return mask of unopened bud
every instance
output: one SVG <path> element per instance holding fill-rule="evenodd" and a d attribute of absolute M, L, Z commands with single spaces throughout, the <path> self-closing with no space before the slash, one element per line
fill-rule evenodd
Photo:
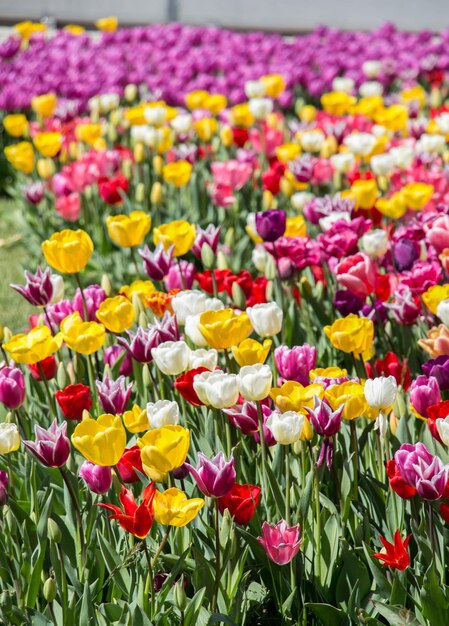
<path fill-rule="evenodd" d="M 220 132 L 220 139 L 223 145 L 228 148 L 232 145 L 233 141 L 233 136 L 232 129 L 228 126 L 223 126 Z"/>
<path fill-rule="evenodd" d="M 101 287 L 109 298 L 112 292 L 112 288 L 110 280 L 108 276 L 109 275 L 103 274 L 101 280 Z"/>
<path fill-rule="evenodd" d="M 273 195 L 269 190 L 265 190 L 263 193 L 262 204 L 264 209 L 268 209 L 272 208 L 273 204 Z"/>
<path fill-rule="evenodd" d="M 237 307 L 243 310 L 244 309 L 246 308 L 246 297 L 242 289 L 238 283 L 234 282 L 232 285 L 232 298 Z"/>
<path fill-rule="evenodd" d="M 284 176 L 282 176 L 280 182 L 280 189 L 283 194 L 288 197 L 292 197 L 294 190 L 292 183 Z"/>
<path fill-rule="evenodd" d="M 139 326 L 145 328 L 149 324 L 149 320 L 147 315 L 145 311 L 142 310 L 139 314 L 138 318 Z"/>
<path fill-rule="evenodd" d="M 135 194 L 135 199 L 137 203 L 143 203 L 143 202 L 145 198 L 145 185 L 142 183 L 138 183 L 136 187 Z"/>
<path fill-rule="evenodd" d="M 124 159 L 122 162 L 122 171 L 124 175 L 127 179 L 130 179 L 132 175 L 132 161 L 128 159 Z"/>
<path fill-rule="evenodd" d="M 63 389 L 66 385 L 67 381 L 67 376 L 64 363 L 61 361 L 58 366 L 56 379 L 59 387 Z"/>
<path fill-rule="evenodd" d="M 232 518 L 228 509 L 225 509 L 221 521 L 219 534 L 220 544 L 224 549 L 229 539 L 230 532 L 232 527 Z"/>
<path fill-rule="evenodd" d="M 129 84 L 125 86 L 124 94 L 125 100 L 128 102 L 132 102 L 136 99 L 137 95 L 137 86 L 134 84 Z"/>
<path fill-rule="evenodd" d="M 234 228 L 230 227 L 227 231 L 225 235 L 225 245 L 232 249 L 234 247 L 235 241 L 235 232 Z"/>
<path fill-rule="evenodd" d="M 48 535 L 52 541 L 59 544 L 62 538 L 62 534 L 60 529 L 56 521 L 51 518 L 48 518 L 47 523 Z"/>
<path fill-rule="evenodd" d="M 162 173 L 163 164 L 163 160 L 161 156 L 156 154 L 153 158 L 153 168 L 156 174 L 156 175 L 160 176 Z"/>
<path fill-rule="evenodd" d="M 122 116 L 121 111 L 120 109 L 115 109 L 117 110 L 112 111 L 109 118 L 110 123 L 115 127 L 116 127 L 120 124 L 122 120 Z"/>
<path fill-rule="evenodd" d="M 48 179 L 52 177 L 56 170 L 54 161 L 50 158 L 46 158 L 44 159 L 38 159 L 37 164 L 37 171 L 40 177 L 44 179 Z"/>
<path fill-rule="evenodd" d="M 145 387 L 149 387 L 152 383 L 152 381 L 148 364 L 144 363 L 142 369 L 142 380 Z"/>
<path fill-rule="evenodd" d="M 140 163 L 144 160 L 145 152 L 145 148 L 143 143 L 141 142 L 137 142 L 134 147 L 133 153 L 134 159 L 136 163 Z"/>
<path fill-rule="evenodd" d="M 12 334 L 11 330 L 7 327 L 5 326 L 3 329 L 3 342 L 5 343 L 9 342 L 9 341 L 13 335 Z"/>
<path fill-rule="evenodd" d="M 267 259 L 265 266 L 265 276 L 269 281 L 273 281 L 276 277 L 276 267 L 275 263 L 274 258 L 270 255 Z"/>
<path fill-rule="evenodd" d="M 45 600 L 49 603 L 53 602 L 56 596 L 57 590 L 57 588 L 56 583 L 54 579 L 50 577 L 45 582 L 43 588 L 43 595 Z"/>
<path fill-rule="evenodd" d="M 201 252 L 201 259 L 203 264 L 206 269 L 210 269 L 214 266 L 215 260 L 215 255 L 209 244 L 205 243 L 202 245 Z"/>
<path fill-rule="evenodd" d="M 182 575 L 181 578 L 175 583 L 173 592 L 173 596 L 174 602 L 177 608 L 182 612 L 184 611 L 187 605 L 187 600 L 184 588 L 184 583 Z"/>
<path fill-rule="evenodd" d="M 224 269 L 228 269 L 228 265 L 226 257 L 223 252 L 220 249 L 217 253 L 217 268 L 222 270 Z"/>
<path fill-rule="evenodd" d="M 113 124 L 109 124 L 106 132 L 108 139 L 111 143 L 115 143 L 117 140 L 118 135 L 115 127 Z"/>
<path fill-rule="evenodd" d="M 162 201 L 163 193 L 163 189 L 161 183 L 157 180 L 153 185 L 151 190 L 150 199 L 152 204 L 155 205 L 159 205 Z"/>

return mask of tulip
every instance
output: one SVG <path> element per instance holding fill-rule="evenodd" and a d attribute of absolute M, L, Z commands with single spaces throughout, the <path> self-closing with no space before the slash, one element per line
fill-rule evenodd
<path fill-rule="evenodd" d="M 238 377 L 238 384 L 240 393 L 245 400 L 256 401 L 262 400 L 268 397 L 272 384 L 272 373 L 270 368 L 268 365 L 258 364 L 241 367 Z"/>
<path fill-rule="evenodd" d="M 33 147 L 31 143 L 26 141 L 4 147 L 5 156 L 7 160 L 15 169 L 28 175 L 33 171 L 35 163 Z"/>
<path fill-rule="evenodd" d="M 279 333 L 282 329 L 283 315 L 282 309 L 274 302 L 267 302 L 269 303 L 256 304 L 255 306 L 247 308 L 247 314 L 256 333 L 263 337 L 271 337 Z"/>
<path fill-rule="evenodd" d="M 15 410 L 23 404 L 25 397 L 25 382 L 23 374 L 19 368 L 9 367 L 2 367 L 0 370 L 0 402 L 2 402 L 5 407 L 11 410 Z"/>
<path fill-rule="evenodd" d="M 255 340 L 248 338 L 243 341 L 237 346 L 232 346 L 232 354 L 240 367 L 247 366 L 265 362 L 271 348 L 273 342 L 269 339 L 264 339 L 263 345 Z"/>
<path fill-rule="evenodd" d="M 49 304 L 53 296 L 53 285 L 49 268 L 43 271 L 38 267 L 34 275 L 27 271 L 25 271 L 26 286 L 11 284 L 10 286 L 23 296 L 28 302 L 34 306 L 44 307 Z"/>
<path fill-rule="evenodd" d="M 324 440 L 321 446 L 319 456 L 317 462 L 317 468 L 321 467 L 322 463 L 326 460 L 326 464 L 329 470 L 332 466 L 333 454 L 333 444 L 331 438 L 340 430 L 344 403 L 334 411 L 326 399 L 322 400 L 315 396 L 315 403 L 313 409 L 306 408 L 309 415 L 310 421 L 314 429 L 319 435 L 324 436 Z"/>
<path fill-rule="evenodd" d="M 195 226 L 184 220 L 176 220 L 169 223 L 161 225 L 153 230 L 153 236 L 155 245 L 162 244 L 164 248 L 165 252 L 168 252 L 173 246 L 173 255 L 177 257 L 186 254 L 192 247 L 194 243 L 196 231 Z"/>
<path fill-rule="evenodd" d="M 124 450 L 123 454 L 116 467 L 122 481 L 126 483 L 131 483 L 141 481 L 137 472 L 144 473 L 142 464 L 140 448 L 136 445 Z"/>
<path fill-rule="evenodd" d="M 441 355 L 435 359 L 431 359 L 422 365 L 422 370 L 426 376 L 435 378 L 441 391 L 445 391 L 449 390 L 449 355 Z"/>
<path fill-rule="evenodd" d="M 197 467 L 195 468 L 187 462 L 186 465 L 202 493 L 207 496 L 219 498 L 229 492 L 235 482 L 236 475 L 235 468 L 235 461 L 233 455 L 227 462 L 223 452 L 219 452 L 216 456 L 210 459 L 199 451 Z"/>
<path fill-rule="evenodd" d="M 153 480 L 160 482 L 165 481 L 168 473 L 178 468 L 183 465 L 186 459 L 190 442 L 190 435 L 189 430 L 177 425 L 168 425 L 148 431 L 143 437 L 137 440 L 137 444 L 141 450 L 142 465 L 145 473 Z"/>
<path fill-rule="evenodd" d="M 240 430 L 246 435 L 251 435 L 257 443 L 260 443 L 259 422 L 259 410 L 262 410 L 263 424 L 263 435 L 266 446 L 275 446 L 276 440 L 267 425 L 267 421 L 274 411 L 266 403 L 262 402 L 259 405 L 255 402 L 246 401 L 240 404 L 237 404 L 231 408 L 223 410 L 233 425 Z"/>
<path fill-rule="evenodd" d="M 133 211 L 128 215 L 113 215 L 108 217 L 106 223 L 109 235 L 115 244 L 122 247 L 132 247 L 141 245 L 145 237 L 150 230 L 151 226 L 151 217 L 143 211 Z"/>
<path fill-rule="evenodd" d="M 42 201 L 45 196 L 45 188 L 43 183 L 39 181 L 26 185 L 24 189 L 24 196 L 27 202 L 36 206 Z"/>
<path fill-rule="evenodd" d="M 190 349 L 184 341 L 169 341 L 160 344 L 151 350 L 151 354 L 157 366 L 163 374 L 177 376 L 188 369 L 191 351 Z"/>
<path fill-rule="evenodd" d="M 143 260 L 143 266 L 146 273 L 150 279 L 160 281 L 166 276 L 171 266 L 172 258 L 175 247 L 174 244 L 166 249 L 163 243 L 159 243 L 152 253 L 146 245 L 143 250 L 138 251 Z"/>
<path fill-rule="evenodd" d="M 360 356 L 370 358 L 374 336 L 374 326 L 372 321 L 368 319 L 359 317 L 351 314 L 344 318 L 338 319 L 331 325 L 324 327 L 324 332 L 334 347 L 347 353 L 353 353 L 358 359 Z"/>
<path fill-rule="evenodd" d="M 218 499 L 218 506 L 222 516 L 227 509 L 237 524 L 244 525 L 248 524 L 252 519 L 259 504 L 260 500 L 261 491 L 260 487 L 248 484 L 242 484 L 234 483 L 228 493 Z"/>
<path fill-rule="evenodd" d="M 258 540 L 264 548 L 270 560 L 279 565 L 284 565 L 292 561 L 297 554 L 302 543 L 300 536 L 300 528 L 299 524 L 290 528 L 285 520 L 281 520 L 275 525 L 271 525 L 264 521 L 262 527 L 262 537 L 258 537 Z"/>
<path fill-rule="evenodd" d="M 133 382 L 126 386 L 126 381 L 124 376 L 120 376 L 114 381 L 106 374 L 104 377 L 102 382 L 98 380 L 96 382 L 96 386 L 100 403 L 104 411 L 115 415 L 124 413 L 129 401 L 133 385 Z"/>
<path fill-rule="evenodd" d="M 55 418 L 50 427 L 46 430 L 37 424 L 35 427 L 35 441 L 24 440 L 23 442 L 26 447 L 41 463 L 49 467 L 58 468 L 64 466 L 70 454 L 70 441 L 67 435 L 67 421 L 59 426 Z"/>
<path fill-rule="evenodd" d="M 444 299 L 438 303 L 436 313 L 437 315 L 445 325 L 445 326 L 449 326 L 449 299 Z"/>
<path fill-rule="evenodd" d="M 193 520 L 204 505 L 204 499 L 200 498 L 187 499 L 186 493 L 176 488 L 171 488 L 163 492 L 156 491 L 153 502 L 154 513 L 154 517 L 157 522 L 164 525 L 178 527 L 185 526 Z"/>
<path fill-rule="evenodd" d="M 133 405 L 132 409 L 124 412 L 122 416 L 123 421 L 126 428 L 129 432 L 134 433 L 139 433 L 148 430 L 150 426 L 146 409 L 142 409 L 137 405 Z"/>
<path fill-rule="evenodd" d="M 61 334 L 64 342 L 70 348 L 76 352 L 86 355 L 90 355 L 98 350 L 103 346 L 105 339 L 105 329 L 103 325 L 95 322 L 84 322 L 77 311 L 64 319 L 60 324 Z"/>
<path fill-rule="evenodd" d="M 31 99 L 31 107 L 33 111 L 42 117 L 50 117 L 52 116 L 57 104 L 57 96 L 53 93 L 46 93 L 46 94 L 35 96 Z"/>
<path fill-rule="evenodd" d="M 103 503 L 97 505 L 113 512 L 109 519 L 116 519 L 122 528 L 131 534 L 141 539 L 145 539 L 151 529 L 154 520 L 153 503 L 154 494 L 156 490 L 151 482 L 144 490 L 142 496 L 142 501 L 139 506 L 135 501 L 134 496 L 131 491 L 122 486 L 119 498 L 123 509 L 115 505 Z"/>
<path fill-rule="evenodd" d="M 271 99 L 267 98 L 251 98 L 248 103 L 249 111 L 253 117 L 257 120 L 263 120 L 272 112 L 273 108 L 273 103 Z"/>
<path fill-rule="evenodd" d="M 443 355 L 449 355 L 449 328 L 442 324 L 437 327 L 434 327 L 429 330 L 427 334 L 427 339 L 418 340 L 418 345 L 433 358 Z"/>
<path fill-rule="evenodd" d="M 411 535 L 410 533 L 403 541 L 399 530 L 396 530 L 394 536 L 394 543 L 390 543 L 383 537 L 380 534 L 379 537 L 384 547 L 381 552 L 373 554 L 373 557 L 383 562 L 383 565 L 386 566 L 403 571 L 409 567 L 410 563 L 410 556 L 408 550 L 408 545 Z"/>
<path fill-rule="evenodd" d="M 410 386 L 411 380 L 410 369 L 405 358 L 400 361 L 398 357 L 392 352 L 388 352 L 383 359 L 377 359 L 375 362 L 374 368 L 378 376 L 385 375 L 383 376 L 393 375 L 398 385 L 401 385 L 406 392 Z M 370 374 L 371 378 L 372 374 Z"/>
<path fill-rule="evenodd" d="M 252 331 L 252 325 L 247 313 L 242 313 L 238 315 L 231 309 L 224 309 L 216 311 L 209 310 L 201 314 L 199 320 L 198 329 L 203 336 L 209 346 L 218 350 L 223 349 L 227 349 L 242 342 Z"/>
<path fill-rule="evenodd" d="M 20 436 L 17 424 L 4 422 L 0 424 L 0 454 L 8 454 L 14 452 L 18 450 L 20 446 Z"/>
<path fill-rule="evenodd" d="M 42 361 L 56 352 L 61 347 L 63 340 L 63 335 L 59 333 L 53 337 L 50 330 L 47 326 L 38 326 L 29 331 L 27 334 L 22 334 L 14 335 L 7 343 L 3 344 L 3 348 L 8 352 L 13 360 L 18 363 L 33 364 Z"/>
<path fill-rule="evenodd" d="M 144 229 L 151 224 L 151 218 L 140 211 L 132 211 L 129 217 L 124 215 L 113 216 L 107 217 L 107 227 L 112 240 L 119 245 L 124 245 L 118 242 L 123 239 L 126 243 L 130 238 L 136 236 L 140 239 L 138 234 L 140 230 Z M 114 176 L 109 178 L 101 176 L 98 180 L 98 189 L 100 197 L 109 205 L 118 205 L 123 203 L 124 197 L 129 190 L 129 180 L 120 172 Z M 143 214 L 142 220 L 138 214 Z M 130 247 L 128 244 L 123 247 Z"/>
<path fill-rule="evenodd" d="M 22 137 L 28 129 L 28 122 L 24 114 L 12 114 L 10 115 L 6 115 L 3 119 L 3 125 L 7 133 L 11 136 L 17 138 Z"/>
<path fill-rule="evenodd" d="M 108 492 L 112 484 L 112 471 L 110 467 L 96 465 L 88 461 L 84 461 L 79 470 L 79 476 L 83 479 L 90 491 L 96 494 L 103 494 Z"/>
<path fill-rule="evenodd" d="M 162 172 L 164 181 L 175 186 L 179 188 L 185 186 L 189 182 L 192 171 L 192 165 L 187 161 L 183 160 L 179 160 L 168 164 L 164 166 Z"/>
<path fill-rule="evenodd" d="M 114 16 L 109 16 L 96 20 L 95 25 L 98 29 L 104 32 L 115 32 L 118 27 L 118 18 Z"/>
<path fill-rule="evenodd" d="M 120 375 L 126 376 L 130 376 L 133 371 L 132 358 L 128 351 L 120 346 L 116 345 L 112 345 L 104 350 L 104 359 L 105 365 L 108 365 L 110 369 L 114 368 L 116 363 L 119 362 L 120 363 L 119 370 Z"/>
<path fill-rule="evenodd" d="M 300 411 L 305 413 L 305 407 L 313 408 L 314 403 L 314 396 L 323 397 L 324 391 L 324 387 L 320 384 L 313 384 L 306 386 L 294 381 L 287 381 L 279 388 L 273 388 L 270 393 L 271 398 L 272 398 L 281 411 Z"/>
<path fill-rule="evenodd" d="M 41 132 L 36 134 L 33 138 L 33 142 L 37 150 L 45 157 L 55 157 L 61 149 L 62 143 L 62 137 L 61 133 L 57 132 Z"/>
<path fill-rule="evenodd" d="M 124 296 L 119 295 L 112 298 L 108 298 L 101 303 L 96 313 L 97 318 L 108 331 L 115 333 L 121 333 L 132 325 L 134 321 L 135 313 L 134 308 L 130 301 Z"/>
<path fill-rule="evenodd" d="M 401 498 L 406 499 L 410 499 L 414 497 L 417 493 L 416 488 L 410 485 L 403 479 L 401 474 L 395 463 L 394 458 L 386 462 L 386 471 L 389 481 L 391 487 Z"/>
<path fill-rule="evenodd" d="M 198 349 L 190 352 L 190 356 L 189 365 L 189 369 L 193 369 L 204 368 L 210 371 L 212 371 L 216 369 L 218 361 L 218 352 L 214 349 Z"/>
<path fill-rule="evenodd" d="M 47 381 L 51 380 L 56 376 L 58 365 L 54 355 L 52 355 L 34 364 L 28 364 L 28 368 L 32 376 L 36 380 L 41 381 L 45 379 Z"/>
<path fill-rule="evenodd" d="M 177 425 L 179 421 L 179 407 L 177 402 L 168 400 L 160 400 L 155 403 L 151 402 L 147 403 L 146 408 L 147 417 L 149 424 L 149 428 L 160 428 L 167 425 Z"/>
<path fill-rule="evenodd" d="M 402 444 L 394 456 L 394 460 L 397 468 L 403 480 L 409 485 L 415 488 L 419 496 L 426 500 L 432 501 L 441 498 L 446 486 L 449 476 L 449 466 L 443 464 L 440 458 L 431 454 L 423 443 L 419 442 L 418 444 Z"/>
<path fill-rule="evenodd" d="M 414 241 L 403 238 L 395 242 L 392 249 L 394 263 L 398 271 L 402 272 L 410 270 L 415 262 L 419 257 L 419 245 Z"/>
<path fill-rule="evenodd" d="M 175 313 L 178 324 L 184 325 L 188 316 L 200 314 L 206 311 L 223 309 L 223 303 L 216 298 L 208 298 L 204 292 L 197 290 L 184 290 L 174 296 L 172 300 L 172 308 Z"/>
<path fill-rule="evenodd" d="M 128 342 L 124 339 L 119 337 L 118 341 L 131 355 L 135 360 L 141 363 L 147 363 L 152 362 L 153 358 L 151 353 L 152 349 L 166 342 L 177 342 L 180 337 L 176 317 L 166 312 L 161 320 L 156 320 L 146 328 L 139 327 L 136 333 L 127 331 L 130 341 Z"/>
<path fill-rule="evenodd" d="M 410 403 L 413 410 L 421 417 L 426 418 L 427 416 L 427 410 L 430 406 L 438 403 L 441 399 L 441 395 L 437 380 L 432 375 L 428 378 L 423 375 L 419 375 L 412 383 L 410 390 Z"/>
<path fill-rule="evenodd" d="M 72 385 L 68 385 L 64 390 L 58 390 L 55 394 L 56 400 L 65 418 L 71 420 L 81 420 L 85 410 L 88 412 L 92 405 L 92 401 L 90 395 L 90 388 L 82 384 L 76 384 Z"/>
<path fill-rule="evenodd" d="M 391 410 L 397 394 L 397 383 L 393 376 L 386 377 L 382 376 L 377 378 L 366 380 L 364 387 L 364 395 L 369 406 L 379 412 L 376 422 L 376 428 L 378 428 L 381 436 L 385 436 L 387 428 L 387 422 L 384 413 L 388 413 Z"/>
<path fill-rule="evenodd" d="M 375 267 L 370 257 L 362 253 L 350 256 L 338 263 L 335 269 L 337 280 L 342 286 L 348 289 L 356 295 L 364 299 L 373 292 L 376 286 L 377 279 Z"/>
<path fill-rule="evenodd" d="M 370 257 L 375 258 L 379 258 L 383 257 L 386 253 L 388 249 L 388 238 L 387 234 L 384 230 L 380 229 L 375 229 L 377 230 L 370 231 L 364 234 L 361 241 L 364 252 Z"/>
<path fill-rule="evenodd" d="M 327 388 L 325 392 L 325 397 L 333 409 L 336 410 L 343 404 L 343 418 L 349 420 L 355 419 L 361 416 L 376 418 L 378 412 L 375 412 L 369 409 L 364 392 L 364 386 L 358 382 L 349 381 L 333 385 Z"/>
<path fill-rule="evenodd" d="M 79 313 L 83 321 L 97 321 L 96 314 L 100 306 L 106 300 L 106 294 L 102 287 L 98 285 L 91 285 L 81 291 L 78 287 L 75 293 L 75 296 L 73 300 L 73 309 Z M 86 305 L 88 317 L 85 320 L 85 313 L 84 309 Z"/>
<path fill-rule="evenodd" d="M 49 265 L 61 273 L 79 273 L 87 264 L 93 252 L 94 246 L 90 237 L 84 230 L 71 230 L 67 229 L 55 233 L 47 240 L 42 243 L 42 250 L 46 260 Z"/>
<path fill-rule="evenodd" d="M 274 359 L 277 370 L 282 378 L 282 383 L 286 380 L 299 382 L 303 385 L 307 385 L 309 381 L 309 372 L 316 366 L 316 348 L 305 344 L 302 346 L 293 346 L 292 348 L 282 345 L 275 349 L 274 354 Z"/>
<path fill-rule="evenodd" d="M 273 411 L 267 421 L 267 427 L 272 433 L 276 441 L 282 445 L 289 445 L 301 440 L 303 441 L 311 439 L 312 432 L 308 418 L 304 415 L 295 411 L 287 411 L 283 413 Z"/>
<path fill-rule="evenodd" d="M 194 380 L 197 374 L 209 371 L 207 367 L 200 367 L 190 369 L 175 380 L 174 385 L 175 388 L 181 395 L 185 399 L 194 406 L 199 406 L 203 405 L 194 388 Z"/>
<path fill-rule="evenodd" d="M 126 433 L 120 417 L 109 414 L 102 414 L 97 419 L 87 418 L 83 419 L 76 427 L 71 438 L 74 447 L 89 461 L 96 465 L 107 466 L 112 466 L 117 464 L 121 457 L 126 445 Z"/>
<path fill-rule="evenodd" d="M 284 235 L 286 227 L 286 213 L 282 210 L 272 209 L 274 210 L 269 210 L 256 214 L 256 226 L 257 232 L 263 241 L 271 242 L 275 241 Z"/>
<path fill-rule="evenodd" d="M 201 260 L 202 254 L 202 249 L 205 244 L 209 246 L 213 253 L 213 254 L 217 254 L 218 245 L 221 231 L 221 227 L 217 227 L 212 224 L 209 224 L 205 230 L 198 226 L 196 230 L 196 235 L 194 244 L 192 248 L 192 252 L 197 259 Z"/>
<path fill-rule="evenodd" d="M 204 404 L 219 409 L 228 408 L 234 406 L 238 400 L 239 392 L 239 387 L 237 375 L 218 371 L 211 372 L 207 371 L 196 375 L 193 382 L 193 387 L 200 401 Z"/>
<path fill-rule="evenodd" d="M 9 480 L 7 472 L 3 470 L 0 470 L 0 506 L 3 506 L 7 504 L 8 500 L 8 486 Z"/>

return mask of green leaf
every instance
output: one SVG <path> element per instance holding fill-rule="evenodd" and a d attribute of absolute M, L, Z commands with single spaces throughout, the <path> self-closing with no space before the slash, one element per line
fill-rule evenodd
<path fill-rule="evenodd" d="M 193 626 L 196 624 L 197 620 L 203 601 L 206 591 L 206 587 L 204 587 L 198 591 L 189 602 L 186 608 L 185 613 L 185 626 Z"/>
<path fill-rule="evenodd" d="M 117 553 L 113 547 L 99 531 L 97 534 L 97 538 L 102 555 L 104 559 L 114 582 L 125 595 L 128 595 L 131 589 L 131 580 L 130 575 L 127 570 L 121 567 L 123 560 Z"/>
<path fill-rule="evenodd" d="M 344 624 L 347 619 L 347 614 L 342 610 L 328 604 L 314 603 L 306 603 L 305 605 L 308 611 L 311 611 L 322 622 L 323 626 L 339 626 Z"/>
<path fill-rule="evenodd" d="M 389 624 L 396 626 L 420 626 L 414 614 L 408 609 L 401 607 L 390 606 L 373 600 L 372 602 L 378 614 L 387 619 Z M 441 622 L 434 622 L 435 626 L 440 623 L 444 625 L 445 621 Z"/>
<path fill-rule="evenodd" d="M 432 624 L 443 624 L 447 623 L 448 610 L 449 604 L 447 597 L 443 592 L 443 589 L 447 590 L 447 588 L 437 576 L 435 570 L 433 563 L 424 575 L 421 593 L 422 613 Z"/>
<path fill-rule="evenodd" d="M 306 518 L 308 510 L 309 509 L 312 497 L 313 485 L 313 473 L 311 470 L 307 475 L 305 488 L 302 494 L 299 505 L 299 513 L 301 522 Z"/>

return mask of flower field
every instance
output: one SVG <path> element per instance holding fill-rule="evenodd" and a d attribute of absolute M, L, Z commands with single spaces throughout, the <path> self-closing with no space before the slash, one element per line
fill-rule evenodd
<path fill-rule="evenodd" d="M 344 33 L 325 28 L 295 38 L 173 25 L 119 28 L 114 18 L 104 18 L 95 37 L 74 24 L 50 35 L 41 24 L 21 23 L 0 47 L 1 188 L 12 198 L 6 206 L 20 214 L 21 254 L 3 254 L 2 293 L 19 260 L 24 260 L 25 277 L 9 287 L 22 311 L 10 311 L 0 327 L 0 622 L 9 625 L 169 626 L 174 625 L 445 626 L 449 612 L 449 164 L 449 33 L 403 33 L 388 24 L 371 33 Z"/>

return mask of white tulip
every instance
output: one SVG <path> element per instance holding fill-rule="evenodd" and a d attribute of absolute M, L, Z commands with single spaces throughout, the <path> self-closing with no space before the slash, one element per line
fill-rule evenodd
<path fill-rule="evenodd" d="M 435 117 L 434 120 L 436 123 L 440 131 L 445 135 L 449 134 L 449 113 L 445 112 Z"/>
<path fill-rule="evenodd" d="M 165 121 L 166 115 L 166 111 L 165 107 L 161 106 L 145 107 L 144 112 L 144 116 L 149 125 L 156 126 L 160 126 Z"/>
<path fill-rule="evenodd" d="M 148 417 L 150 428 L 160 428 L 169 425 L 177 425 L 179 422 L 179 407 L 176 401 L 160 400 L 155 403 L 149 402 L 146 406 L 147 417 Z"/>
<path fill-rule="evenodd" d="M 195 369 L 201 367 L 205 367 L 212 372 L 217 367 L 218 361 L 218 353 L 216 349 L 210 348 L 212 349 L 200 349 L 191 351 L 190 358 L 189 369 Z"/>
<path fill-rule="evenodd" d="M 443 323 L 447 326 L 449 326 L 449 299 L 445 299 L 441 301 L 440 301 L 437 307 L 436 315 L 437 313 L 437 315 Z"/>
<path fill-rule="evenodd" d="M 449 446 L 449 416 L 442 418 L 438 418 L 436 421 L 436 426 L 441 439 L 443 443 L 447 446 Z"/>
<path fill-rule="evenodd" d="M 370 159 L 370 165 L 373 172 L 376 176 L 387 176 L 391 174 L 395 167 L 395 163 L 394 158 L 391 154 L 387 153 L 383 154 L 375 155 Z"/>
<path fill-rule="evenodd" d="M 444 135 L 438 134 L 430 134 L 424 133 L 416 143 L 415 148 L 417 152 L 423 152 L 431 154 L 439 154 L 443 153 L 446 149 L 446 139 Z"/>
<path fill-rule="evenodd" d="M 348 212 L 339 211 L 335 211 L 326 216 L 319 219 L 319 224 L 321 229 L 325 232 L 331 229 L 334 224 L 339 221 L 345 221 L 350 224 L 351 218 Z"/>
<path fill-rule="evenodd" d="M 397 393 L 397 384 L 396 379 L 392 376 L 386 377 L 383 376 L 372 379 L 367 379 L 364 388 L 364 395 L 369 406 L 380 411 L 384 411 L 390 408 L 394 403 Z"/>
<path fill-rule="evenodd" d="M 355 163 L 355 158 L 353 153 L 350 152 L 346 153 L 339 153 L 331 156 L 330 160 L 333 168 L 336 171 L 343 174 L 349 172 L 353 167 Z"/>
<path fill-rule="evenodd" d="M 185 321 L 184 331 L 187 337 L 198 347 L 202 348 L 209 346 L 206 340 L 199 329 L 200 320 L 201 314 L 197 314 L 188 316 Z"/>
<path fill-rule="evenodd" d="M 332 91 L 343 92 L 349 94 L 353 92 L 355 84 L 354 80 L 349 77 L 335 77 L 332 83 Z"/>
<path fill-rule="evenodd" d="M 265 273 L 266 266 L 269 258 L 271 256 L 265 249 L 262 245 L 256 245 L 252 251 L 252 261 L 257 270 L 261 273 Z"/>
<path fill-rule="evenodd" d="M 248 99 L 261 98 L 265 97 L 266 90 L 266 86 L 261 80 L 253 81 L 254 80 L 245 82 L 245 93 Z"/>
<path fill-rule="evenodd" d="M 266 425 L 272 433 L 277 442 L 283 445 L 289 445 L 294 443 L 300 439 L 304 424 L 305 416 L 294 411 L 289 411 L 282 413 L 274 411 L 267 420 Z"/>
<path fill-rule="evenodd" d="M 15 423 L 9 423 L 5 422 L 0 424 L 0 454 L 7 454 L 18 450 L 20 446 L 20 436 L 18 428 Z"/>
<path fill-rule="evenodd" d="M 315 197 L 313 193 L 304 191 L 294 193 L 290 198 L 290 201 L 293 208 L 297 211 L 301 211 L 307 203 L 311 201 Z"/>
<path fill-rule="evenodd" d="M 248 308 L 246 311 L 256 333 L 262 337 L 271 337 L 279 333 L 282 329 L 283 317 L 283 311 L 276 302 L 269 302 L 268 303 L 258 304 Z"/>
<path fill-rule="evenodd" d="M 321 130 L 317 129 L 318 130 L 313 130 L 307 131 L 302 134 L 300 138 L 301 147 L 306 151 L 315 153 L 320 151 L 325 141 L 325 135 Z"/>
<path fill-rule="evenodd" d="M 252 98 L 248 101 L 249 109 L 252 114 L 256 120 L 263 120 L 272 112 L 273 108 L 273 102 L 270 98 Z"/>
<path fill-rule="evenodd" d="M 354 155 L 359 156 L 366 156 L 371 153 L 376 143 L 376 138 L 372 134 L 368 133 L 358 132 L 360 133 L 353 133 L 345 137 L 343 143 Z"/>
<path fill-rule="evenodd" d="M 366 232 L 361 239 L 362 248 L 367 255 L 374 258 L 379 257 L 383 257 L 387 251 L 389 242 L 387 234 L 384 230 L 380 229 L 376 229 Z"/>
<path fill-rule="evenodd" d="M 52 297 L 50 303 L 53 304 L 60 302 L 64 297 L 65 289 L 63 277 L 60 275 L 52 274 L 50 277 L 53 288 L 53 292 Z"/>
<path fill-rule="evenodd" d="M 193 387 L 199 398 L 204 404 L 218 409 L 229 408 L 236 404 L 239 396 L 239 390 L 238 379 L 235 374 L 230 374 L 220 371 L 215 371 L 211 372 L 206 372 L 195 375 L 193 383 Z"/>
<path fill-rule="evenodd" d="M 272 386 L 272 374 L 270 366 L 258 363 L 250 366 L 243 366 L 240 370 L 238 378 L 240 393 L 245 400 L 255 401 L 259 401 L 268 397 Z"/>
<path fill-rule="evenodd" d="M 406 169 L 412 163 L 414 156 L 414 152 L 411 146 L 399 146 L 391 149 L 389 153 L 393 158 L 396 167 L 400 167 L 402 169 Z"/>
<path fill-rule="evenodd" d="M 362 65 L 362 70 L 367 78 L 376 78 L 380 73 L 382 69 L 382 65 L 381 61 L 375 60 L 366 60 Z"/>
<path fill-rule="evenodd" d="M 183 341 L 167 341 L 152 349 L 151 354 L 157 366 L 163 374 L 177 376 L 188 369 L 191 351 L 187 344 Z"/>
<path fill-rule="evenodd" d="M 363 97 L 367 97 L 365 98 L 371 97 L 382 96 L 383 92 L 383 88 L 382 84 L 377 81 L 368 81 L 359 86 L 359 94 Z"/>
<path fill-rule="evenodd" d="M 178 115 L 171 121 L 171 125 L 177 134 L 187 134 L 192 128 L 192 116 L 187 113 L 183 113 Z"/>
<path fill-rule="evenodd" d="M 179 325 L 184 325 L 188 316 L 200 314 L 208 310 L 218 310 L 224 308 L 224 304 L 219 300 L 215 298 L 208 298 L 204 292 L 197 290 L 184 290 L 179 293 L 172 299 L 171 304 L 176 316 L 177 321 Z"/>

